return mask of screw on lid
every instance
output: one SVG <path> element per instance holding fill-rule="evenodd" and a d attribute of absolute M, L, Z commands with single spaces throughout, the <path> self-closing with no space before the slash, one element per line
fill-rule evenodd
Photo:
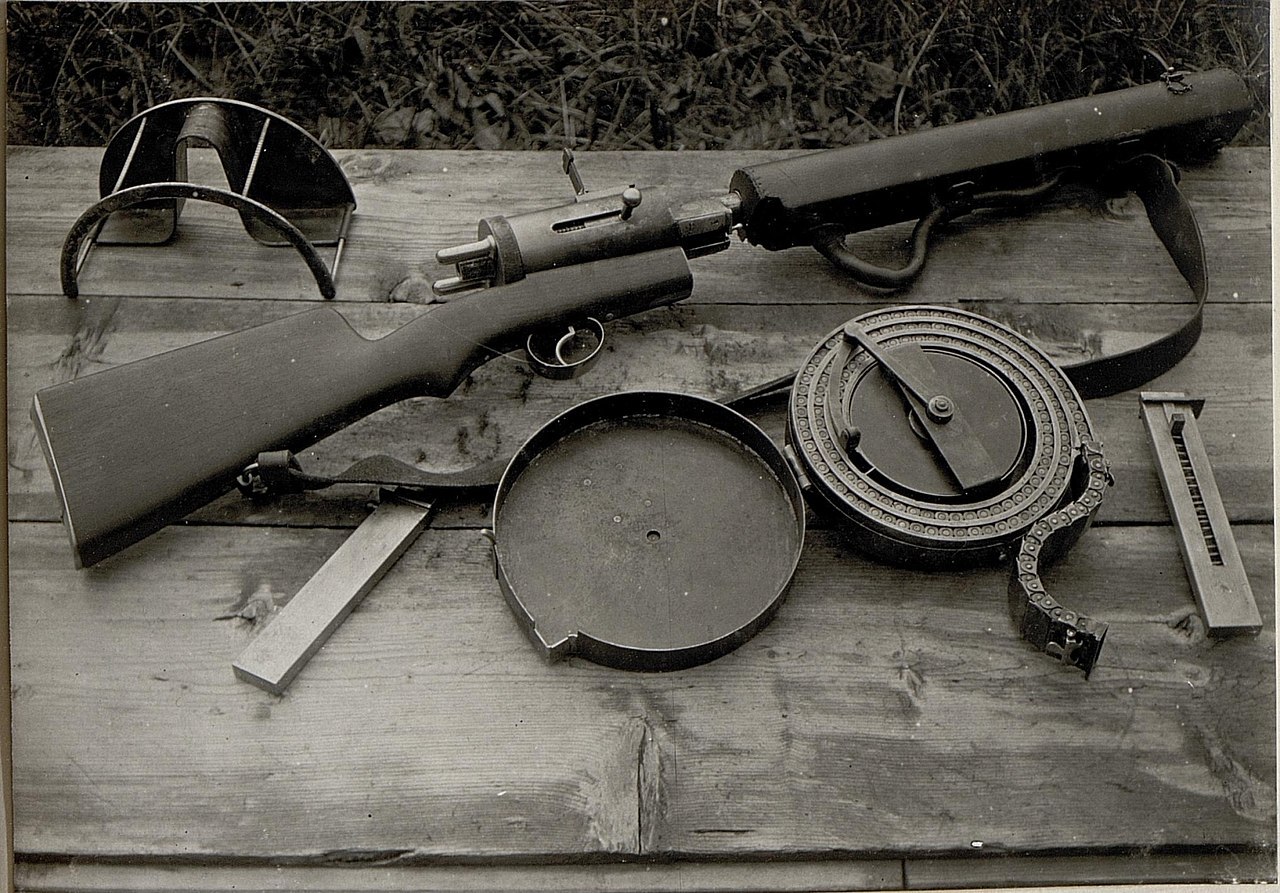
<path fill-rule="evenodd" d="M 494 500 L 495 557 L 500 586 L 534 643 L 552 657 L 576 654 L 598 663 L 627 669 L 666 670 L 699 664 L 728 653 L 765 625 L 779 607 L 799 560 L 804 534 L 804 506 L 798 483 L 781 451 L 754 424 L 724 405 L 688 395 L 659 392 L 624 392 L 582 403 L 548 423 L 522 447 L 504 475 Z"/>

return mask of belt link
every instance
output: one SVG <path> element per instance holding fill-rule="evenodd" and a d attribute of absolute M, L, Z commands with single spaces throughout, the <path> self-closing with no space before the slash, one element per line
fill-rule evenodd
<path fill-rule="evenodd" d="M 1039 564 L 1057 534 L 1089 521 L 1101 502 L 1104 488 L 1114 483 L 1099 441 L 1084 441 L 1081 446 L 1079 460 L 1087 470 L 1087 480 L 1082 493 L 1072 502 L 1050 513 L 1035 523 L 1023 538 L 1012 570 L 1009 587 L 1010 609 L 1022 637 L 1043 652 L 1083 671 L 1087 679 L 1098 659 L 1108 627 L 1106 623 L 1065 608 L 1046 592 L 1039 575 Z"/>

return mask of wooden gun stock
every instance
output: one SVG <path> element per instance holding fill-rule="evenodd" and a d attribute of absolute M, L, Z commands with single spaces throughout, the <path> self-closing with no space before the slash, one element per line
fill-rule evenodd
<path fill-rule="evenodd" d="M 517 348 L 531 329 L 592 316 L 609 320 L 683 299 L 691 293 L 692 279 L 681 249 L 668 249 L 547 271 L 508 286 L 488 290 L 437 306 L 382 339 L 370 340 L 356 333 L 337 311 L 323 307 L 47 388 L 36 394 L 31 411 L 51 472 L 78 567 L 94 564 L 232 489 L 236 477 L 262 450 L 299 450 L 381 408 L 411 396 L 448 396 L 468 373 L 494 355 Z"/>

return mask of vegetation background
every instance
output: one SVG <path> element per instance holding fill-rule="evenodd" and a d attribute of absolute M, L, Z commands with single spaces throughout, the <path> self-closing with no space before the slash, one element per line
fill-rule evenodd
<path fill-rule="evenodd" d="M 971 0 L 589 0 L 573 3 L 87 3 L 15 1 L 8 4 L 7 136 L 15 144 L 102 145 L 126 119 L 166 99 L 213 94 L 259 104 L 290 118 L 333 148 L 389 146 L 459 149 L 822 148 L 1155 80 L 1167 67 L 1229 67 L 1243 74 L 1258 99 L 1258 113 L 1236 141 L 1257 146 L 1269 139 L 1267 0 L 1045 0 L 1036 3 Z"/>

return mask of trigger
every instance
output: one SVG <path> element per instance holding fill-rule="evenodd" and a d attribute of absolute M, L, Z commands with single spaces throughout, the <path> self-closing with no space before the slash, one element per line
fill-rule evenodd
<path fill-rule="evenodd" d="M 526 341 L 526 352 L 532 369 L 541 376 L 556 380 L 564 380 L 577 377 L 591 368 L 600 356 L 604 343 L 604 328 L 596 318 L 588 318 L 583 322 L 541 329 L 529 335 Z"/>

